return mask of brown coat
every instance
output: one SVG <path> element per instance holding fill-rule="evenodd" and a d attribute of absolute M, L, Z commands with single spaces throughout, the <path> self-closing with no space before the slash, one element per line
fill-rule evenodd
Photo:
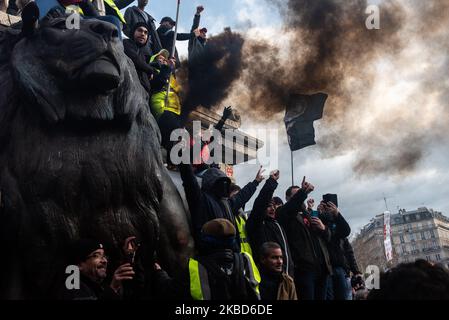
<path fill-rule="evenodd" d="M 281 281 L 278 289 L 277 300 L 298 300 L 298 299 L 293 278 L 292 278 L 288 275 L 286 273 L 282 273 L 282 279 Z"/>

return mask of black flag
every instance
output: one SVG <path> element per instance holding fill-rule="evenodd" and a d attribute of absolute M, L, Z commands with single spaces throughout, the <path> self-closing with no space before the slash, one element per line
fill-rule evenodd
<path fill-rule="evenodd" d="M 315 139 L 315 131 L 313 125 L 313 121 L 322 119 L 324 106 L 328 95 L 323 93 L 318 93 L 313 95 L 291 94 L 288 105 L 287 104 L 284 120 L 286 127 L 290 149 L 294 151 L 316 144 Z"/>

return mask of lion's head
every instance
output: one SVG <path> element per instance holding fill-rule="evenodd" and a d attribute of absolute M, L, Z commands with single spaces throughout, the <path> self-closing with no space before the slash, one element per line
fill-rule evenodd
<path fill-rule="evenodd" d="M 66 23 L 67 19 L 63 16 L 44 21 L 34 36 L 19 42 L 15 47 L 12 56 L 12 65 L 17 83 L 30 101 L 35 101 L 45 119 L 50 122 L 56 122 L 66 119 L 89 119 L 110 120 L 121 116 L 134 117 L 146 96 L 138 84 L 133 83 L 132 66 L 124 54 L 122 44 L 118 37 L 118 29 L 112 24 L 95 19 L 86 19 L 81 21 L 79 29 L 67 29 Z"/>

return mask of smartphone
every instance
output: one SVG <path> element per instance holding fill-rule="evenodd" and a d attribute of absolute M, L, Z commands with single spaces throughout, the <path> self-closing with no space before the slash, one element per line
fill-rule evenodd
<path fill-rule="evenodd" d="M 337 194 L 326 194 L 324 195 L 323 196 L 323 200 L 325 203 L 330 202 L 334 203 L 336 207 L 337 206 L 338 208 L 338 203 Z"/>
<path fill-rule="evenodd" d="M 315 217 L 318 218 L 319 216 L 319 212 L 314 210 L 312 210 L 311 213 L 311 217 Z"/>

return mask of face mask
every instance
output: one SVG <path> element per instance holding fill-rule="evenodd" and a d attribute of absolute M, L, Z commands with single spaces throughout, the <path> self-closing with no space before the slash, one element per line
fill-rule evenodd
<path fill-rule="evenodd" d="M 222 180 L 220 180 L 214 184 L 213 191 L 213 192 L 217 197 L 221 198 L 225 198 L 229 196 L 229 190 L 230 186 L 228 181 L 224 179 Z"/>

